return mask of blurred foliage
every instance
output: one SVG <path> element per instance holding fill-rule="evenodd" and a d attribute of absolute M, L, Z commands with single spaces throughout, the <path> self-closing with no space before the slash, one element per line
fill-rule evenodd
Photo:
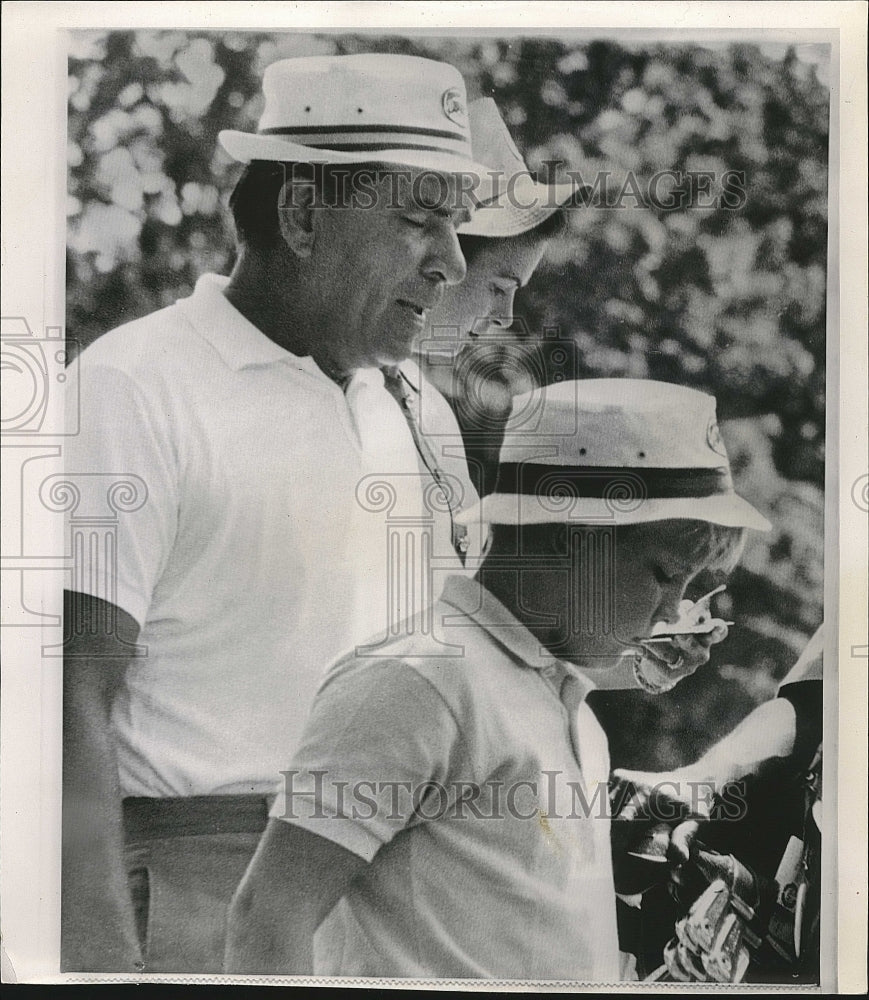
<path fill-rule="evenodd" d="M 748 44 L 708 46 L 596 41 L 573 44 L 550 38 L 459 38 L 141 30 L 74 33 L 69 60 L 68 338 L 84 347 L 104 331 L 188 295 L 199 273 L 231 269 L 234 246 L 225 202 L 240 169 L 216 145 L 220 128 L 254 129 L 261 110 L 260 79 L 265 66 L 281 57 L 362 51 L 403 52 L 452 61 L 465 75 L 470 96 L 493 95 L 533 170 L 557 160 L 591 184 L 607 173 L 606 197 L 570 214 L 570 232 L 552 248 L 532 283 L 517 299 L 516 349 L 538 351 L 540 372 L 549 371 L 553 345 L 541 332 L 556 330 L 568 335 L 576 375 L 649 377 L 691 385 L 715 393 L 739 488 L 769 516 L 776 528 L 767 536 L 753 536 L 720 608 L 739 622 L 710 665 L 663 699 L 631 694 L 596 695 L 596 707 L 610 733 L 614 763 L 665 766 L 691 758 L 771 692 L 822 617 L 828 105 L 823 45 L 770 50 Z M 661 171 L 711 171 L 716 195 L 726 171 L 743 171 L 745 198 L 733 209 L 698 197 L 670 211 L 643 196 Z M 491 346 L 493 417 L 519 385 L 510 345 Z M 472 455 L 490 465 L 496 443 L 459 409 Z"/>

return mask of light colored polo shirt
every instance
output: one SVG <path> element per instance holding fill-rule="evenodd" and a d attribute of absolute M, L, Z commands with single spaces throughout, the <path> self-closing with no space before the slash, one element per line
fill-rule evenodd
<path fill-rule="evenodd" d="M 620 979 L 607 792 L 609 761 L 605 735 L 584 699 L 593 685 L 572 666 L 545 653 L 531 633 L 473 579 L 452 576 L 435 611 L 435 632 L 397 639 L 376 657 L 347 656 L 330 670 L 314 702 L 304 737 L 273 806 L 272 815 L 325 837 L 371 862 L 319 928 L 315 940 L 315 972 L 322 975 L 441 978 L 558 979 L 603 983 Z"/>
<path fill-rule="evenodd" d="M 221 293 L 227 279 L 204 276 L 189 299 L 105 334 L 80 356 L 81 433 L 69 441 L 65 472 L 85 493 L 70 524 L 105 495 L 107 480 L 135 476 L 146 485 L 147 499 L 139 508 L 116 513 L 117 553 L 104 563 L 86 547 L 77 553 L 72 588 L 113 601 L 139 622 L 146 655 L 133 660 L 113 709 L 122 794 L 158 796 L 271 791 L 291 756 L 324 667 L 337 656 L 409 613 L 401 559 L 388 561 L 398 524 L 407 547 L 429 532 L 440 575 L 428 589 L 431 602 L 448 565 L 454 572 L 460 565 L 451 544 L 448 514 L 424 505 L 429 476 L 420 465 L 407 424 L 377 370 L 358 371 L 343 393 L 309 357 L 297 357 L 277 345 L 244 318 Z"/>

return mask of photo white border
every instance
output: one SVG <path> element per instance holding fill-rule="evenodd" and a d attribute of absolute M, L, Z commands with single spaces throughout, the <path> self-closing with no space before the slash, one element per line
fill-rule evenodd
<path fill-rule="evenodd" d="M 828 660 L 839 664 L 838 703 L 834 684 L 825 691 L 825 789 L 840 788 L 834 819 L 829 795 L 825 795 L 825 886 L 838 844 L 837 898 L 825 895 L 824 927 L 836 926 L 832 966 L 826 950 L 822 984 L 828 992 L 859 993 L 866 991 L 867 783 L 866 769 L 867 695 L 867 532 L 864 493 L 867 473 L 867 193 L 866 5 L 862 2 L 598 3 L 197 3 L 155 2 L 133 4 L 8 2 L 3 5 L 2 75 L 3 167 L 2 315 L 25 316 L 35 334 L 64 322 L 66 71 L 65 29 L 158 27 L 281 30 L 522 34 L 601 37 L 629 29 L 634 40 L 691 41 L 736 39 L 761 29 L 773 41 L 838 41 L 840 75 L 831 66 L 831 178 L 839 165 L 838 192 L 831 182 L 828 330 L 828 443 L 841 442 L 827 452 L 827 501 L 838 514 L 838 536 L 828 531 L 825 602 L 831 625 L 838 610 L 838 624 L 828 632 Z M 59 976 L 60 661 L 41 659 L 41 642 L 57 640 L 40 629 L 3 628 L 2 775 L 0 782 L 0 890 L 2 898 L 4 982 L 137 982 L 137 976 Z M 248 977 L 148 977 L 147 982 L 251 982 Z M 3 488 L 4 521 L 15 516 L 20 501 L 7 475 Z M 650 992 L 650 983 L 622 986 L 622 990 Z M 739 992 L 773 992 L 773 988 L 741 986 Z M 302 984 L 304 980 L 270 977 L 268 982 Z M 44 611 L 59 613 L 48 594 Z M 829 837 L 830 822 L 838 824 L 837 838 Z M 495 985 L 475 983 L 465 988 L 490 989 Z M 47 530 L 59 532 L 55 518 Z"/>

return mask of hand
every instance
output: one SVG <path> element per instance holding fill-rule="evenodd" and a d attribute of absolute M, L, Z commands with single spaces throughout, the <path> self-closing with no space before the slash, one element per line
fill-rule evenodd
<path fill-rule="evenodd" d="M 668 881 L 674 890 L 693 891 L 693 866 L 682 867 L 696 856 L 697 848 L 695 842 L 699 830 L 709 815 L 712 800 L 710 783 L 699 779 L 690 767 L 670 772 L 655 772 L 621 769 L 614 771 L 611 780 L 611 804 L 614 817 L 611 827 L 614 868 L 617 891 L 634 893 L 643 891 L 653 884 Z M 700 883 L 695 893 L 701 891 L 706 883 Z"/>
<path fill-rule="evenodd" d="M 695 845 L 703 820 L 699 818 L 690 818 L 681 823 L 671 831 L 667 854 L 668 860 L 673 867 L 673 873 L 674 881 L 679 882 L 678 874 L 681 867 L 691 859 L 696 850 Z"/>
<path fill-rule="evenodd" d="M 675 635 L 665 641 L 651 641 L 642 643 L 643 654 L 637 666 L 638 680 L 647 690 L 663 692 L 669 690 L 686 677 L 692 674 L 709 660 L 711 646 L 723 640 L 728 635 L 728 624 L 720 619 L 710 619 L 708 623 L 711 627 L 709 631 Z M 695 606 L 691 601 L 681 601 L 679 608 L 680 618 L 684 618 Z"/>

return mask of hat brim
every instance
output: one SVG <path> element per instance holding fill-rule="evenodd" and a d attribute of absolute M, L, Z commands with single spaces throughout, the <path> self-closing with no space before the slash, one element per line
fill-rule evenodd
<path fill-rule="evenodd" d="M 724 526 L 747 528 L 760 531 L 770 531 L 771 523 L 737 493 L 693 498 L 647 498 L 640 501 L 628 500 L 622 504 L 616 499 L 587 498 L 507 494 L 492 494 L 483 498 L 479 503 L 456 516 L 456 522 L 464 524 L 480 523 L 521 525 L 550 523 L 635 524 L 674 519 L 700 520 Z"/>
<path fill-rule="evenodd" d="M 549 185 L 530 180 L 527 184 L 508 188 L 497 197 L 477 208 L 469 222 L 460 227 L 459 234 L 495 238 L 517 236 L 534 229 L 585 189 L 573 183 L 561 183 Z"/>
<path fill-rule="evenodd" d="M 446 151 L 403 149 L 349 152 L 312 147 L 290 141 L 283 137 L 223 129 L 218 136 L 220 144 L 228 154 L 239 162 L 248 163 L 254 160 L 336 164 L 352 164 L 374 163 L 406 167 L 446 174 L 462 174 L 484 178 L 491 173 L 491 168 L 470 159 Z"/>

